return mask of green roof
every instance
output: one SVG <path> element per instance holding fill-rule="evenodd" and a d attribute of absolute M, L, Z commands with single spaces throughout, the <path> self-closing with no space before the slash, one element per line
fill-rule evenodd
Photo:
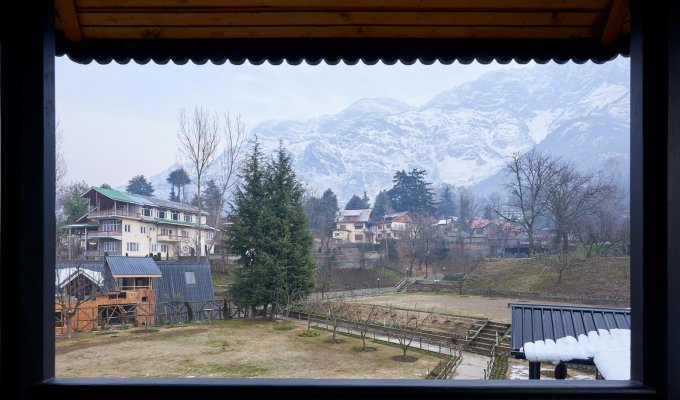
<path fill-rule="evenodd" d="M 176 220 L 159 218 L 155 218 L 156 221 L 162 223 L 179 224 L 181 225 L 194 226 L 194 224 L 189 222 Z"/>
<path fill-rule="evenodd" d="M 94 190 L 114 200 L 135 203 L 136 201 L 125 194 L 117 190 L 99 187 L 95 187 Z"/>
<path fill-rule="evenodd" d="M 96 227 L 99 225 L 96 223 L 75 223 L 77 224 L 73 224 L 65 225 L 61 227 L 62 229 L 69 228 L 85 228 Z"/>

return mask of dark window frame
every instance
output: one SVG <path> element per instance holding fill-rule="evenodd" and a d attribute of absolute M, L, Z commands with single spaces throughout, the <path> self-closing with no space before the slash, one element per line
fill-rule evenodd
<path fill-rule="evenodd" d="M 21 11 L 0 15 L 1 111 L 2 137 L 2 237 L 2 263 L 15 268 L 0 268 L 2 276 L 1 307 L 5 323 L 1 326 L 3 394 L 13 398 L 147 398 L 151 396 L 233 397 L 292 396 L 299 398 L 469 398 L 527 397 L 534 398 L 680 398 L 680 386 L 674 361 L 680 358 L 680 344 L 669 339 L 680 336 L 680 322 L 672 314 L 671 305 L 680 304 L 680 214 L 672 200 L 680 197 L 680 26 L 670 22 L 680 20 L 680 6 L 675 2 L 654 3 L 655 7 L 643 8 L 642 2 L 633 0 L 631 43 L 631 162 L 631 218 L 632 380 L 624 382 L 521 382 L 332 380 L 160 379 L 54 379 L 53 300 L 47 294 L 53 292 L 54 272 L 54 9 L 52 2 L 15 4 Z M 480 54 L 482 60 L 492 59 L 494 53 Z M 42 266 L 43 275 L 36 277 L 36 266 Z M 414 60 L 420 50 L 414 46 L 411 50 Z M 22 29 L 6 29 L 21 22 Z M 13 290 L 18 281 L 20 291 Z"/>

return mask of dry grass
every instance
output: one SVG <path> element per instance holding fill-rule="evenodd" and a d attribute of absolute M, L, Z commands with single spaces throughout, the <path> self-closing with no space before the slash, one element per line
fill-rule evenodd
<path fill-rule="evenodd" d="M 227 321 L 215 321 L 210 324 L 191 324 L 180 327 L 162 327 L 156 332 L 140 335 L 128 330 L 118 331 L 113 334 L 79 333 L 72 339 L 58 338 L 56 346 L 56 376 L 61 377 L 202 377 L 321 378 L 423 379 L 429 370 L 434 368 L 441 359 L 418 352 L 418 360 L 412 363 L 404 363 L 392 360 L 393 356 L 400 354 L 400 349 L 371 342 L 376 351 L 358 352 L 352 349 L 361 345 L 361 339 L 341 335 L 343 342 L 336 344 L 326 343 L 332 333 L 321 331 L 317 337 L 299 337 L 307 326 L 299 323 L 292 329 L 283 331 L 274 329 L 277 323 L 259 320 L 231 320 Z"/>
<path fill-rule="evenodd" d="M 557 283 L 558 275 L 556 271 L 545 266 L 538 256 L 531 259 L 524 258 L 516 259 L 487 259 L 473 274 L 466 283 L 466 288 L 533 292 L 547 292 L 580 296 L 604 295 L 630 297 L 630 257 L 612 257 L 580 259 L 576 260 L 571 267 L 563 271 L 562 283 Z M 617 306 L 628 306 L 628 304 L 610 304 Z"/>

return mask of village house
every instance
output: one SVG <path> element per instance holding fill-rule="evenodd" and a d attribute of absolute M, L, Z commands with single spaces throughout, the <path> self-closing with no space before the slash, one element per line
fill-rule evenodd
<path fill-rule="evenodd" d="M 155 293 L 153 285 L 153 278 L 161 278 L 161 272 L 151 257 L 132 257 L 108 256 L 103 263 L 97 262 L 66 261 L 57 263 L 55 277 L 55 333 L 65 334 L 67 330 L 66 313 L 72 313 L 71 324 L 71 331 L 96 329 L 121 324 L 135 324 L 146 325 L 155 323 L 152 307 L 155 302 Z M 76 309 L 77 301 L 81 302 Z"/>
<path fill-rule="evenodd" d="M 395 239 L 397 240 L 410 237 L 413 229 L 413 218 L 410 212 L 406 211 L 404 212 L 397 212 L 385 214 L 376 226 L 376 237 L 378 241 L 385 239 Z"/>
<path fill-rule="evenodd" d="M 104 188 L 92 188 L 82 195 L 88 201 L 88 212 L 74 224 L 65 226 L 68 236 L 68 251 L 62 256 L 72 259 L 101 259 L 108 255 L 146 256 L 150 254 L 157 255 L 163 259 L 176 259 L 183 256 L 195 256 L 198 245 L 198 208 L 189 204 L 171 201 Z M 201 244 L 200 255 L 204 256 L 214 253 L 216 228 L 207 225 L 207 212 L 201 211 Z"/>
<path fill-rule="evenodd" d="M 162 322 L 178 322 L 187 318 L 188 307 L 192 308 L 192 320 L 207 320 L 217 318 L 218 308 L 214 303 L 214 293 L 209 264 L 204 261 L 156 261 L 149 257 L 107 256 L 104 261 L 58 261 L 56 266 L 55 291 L 55 333 L 64 335 L 67 330 L 65 312 L 75 312 L 71 321 L 71 331 L 77 331 L 97 329 L 118 325 L 150 325 Z M 74 310 L 76 303 L 80 298 L 81 304 Z"/>
<path fill-rule="evenodd" d="M 338 212 L 336 219 L 336 227 L 333 231 L 333 238 L 346 243 L 373 243 L 374 237 L 374 233 L 371 229 L 371 217 L 372 209 L 361 209 L 357 210 L 343 210 Z"/>

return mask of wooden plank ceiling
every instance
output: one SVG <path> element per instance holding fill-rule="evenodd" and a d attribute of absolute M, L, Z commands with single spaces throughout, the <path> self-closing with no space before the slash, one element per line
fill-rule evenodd
<path fill-rule="evenodd" d="M 56 0 L 57 19 L 56 25 L 71 42 L 86 42 L 91 39 L 234 39 L 361 38 L 384 39 L 395 38 L 482 39 L 596 39 L 606 45 L 627 36 L 630 31 L 629 0 L 326 0 Z"/>

